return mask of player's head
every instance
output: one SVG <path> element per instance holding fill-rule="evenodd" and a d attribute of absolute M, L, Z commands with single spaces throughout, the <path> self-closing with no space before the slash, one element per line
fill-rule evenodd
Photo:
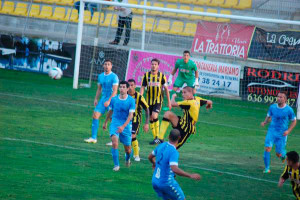
<path fill-rule="evenodd" d="M 103 66 L 105 74 L 106 73 L 110 73 L 112 68 L 112 61 L 110 59 L 106 59 L 104 62 Z"/>
<path fill-rule="evenodd" d="M 183 53 L 183 59 L 186 64 L 189 60 L 190 58 L 190 52 L 187 50 L 186 49 Z"/>
<path fill-rule="evenodd" d="M 135 80 L 134 79 L 130 79 L 128 80 L 129 86 L 129 92 L 131 93 L 135 92 L 136 84 Z"/>
<path fill-rule="evenodd" d="M 119 84 L 119 90 L 121 95 L 127 94 L 127 93 L 129 89 L 129 83 L 128 82 L 123 80 L 123 82 L 122 80 Z"/>
<path fill-rule="evenodd" d="M 277 103 L 280 105 L 284 104 L 285 102 L 286 104 L 287 98 L 286 93 L 285 93 L 281 91 L 281 92 L 278 93 L 277 98 Z"/>
<path fill-rule="evenodd" d="M 291 151 L 286 154 L 287 158 L 287 163 L 290 167 L 294 167 L 293 166 L 298 164 L 299 162 L 299 157 L 298 153 L 294 151 Z"/>
<path fill-rule="evenodd" d="M 179 140 L 181 136 L 180 133 L 181 132 L 177 129 L 172 129 L 169 135 L 169 141 L 172 143 L 177 143 Z"/>
<path fill-rule="evenodd" d="M 153 72 L 157 72 L 159 67 L 160 61 L 159 59 L 155 58 L 154 57 L 151 61 L 151 71 Z"/>
<path fill-rule="evenodd" d="M 182 95 L 184 100 L 188 100 L 193 99 L 193 88 L 187 86 L 185 87 L 184 87 L 182 91 Z"/>

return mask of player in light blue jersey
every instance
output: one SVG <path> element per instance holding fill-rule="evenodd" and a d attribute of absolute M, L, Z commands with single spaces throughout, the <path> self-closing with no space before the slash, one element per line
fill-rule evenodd
<path fill-rule="evenodd" d="M 129 89 L 129 83 L 125 81 L 121 81 L 119 88 L 120 94 L 112 99 L 109 106 L 109 111 L 106 118 L 103 128 L 106 129 L 108 121 L 111 119 L 110 127 L 109 130 L 112 142 L 112 149 L 111 151 L 113 159 L 114 165 L 113 171 L 119 171 L 120 167 L 119 163 L 118 140 L 119 138 L 121 143 L 123 143 L 125 151 L 126 152 L 125 157 L 126 165 L 130 167 L 131 145 L 132 125 L 132 121 L 133 115 L 135 111 L 135 99 L 130 96 L 127 93 Z"/>
<path fill-rule="evenodd" d="M 196 180 L 200 180 L 201 176 L 198 174 L 191 174 L 184 171 L 178 168 L 178 164 L 179 154 L 176 147 L 180 138 L 180 131 L 174 128 L 170 133 L 169 138 L 169 142 L 165 142 L 156 147 L 156 149 L 149 155 L 148 159 L 153 165 L 154 171 L 152 179 L 152 184 L 153 188 L 159 196 L 165 200 L 184 200 L 185 198 L 184 194 L 181 188 L 173 176 L 176 174 L 180 176 L 184 176 Z"/>
<path fill-rule="evenodd" d="M 112 71 L 112 61 L 108 59 L 103 63 L 104 72 L 98 75 L 98 87 L 94 101 L 94 105 L 95 107 L 93 115 L 92 126 L 92 134 L 90 138 L 84 140 L 85 142 L 90 143 L 96 143 L 97 141 L 97 136 L 99 125 L 99 118 L 103 115 L 104 115 L 107 110 L 112 98 L 117 94 L 118 87 L 119 81 L 118 76 L 114 73 Z M 101 93 L 101 98 L 99 102 L 98 101 L 100 95 Z"/>
<path fill-rule="evenodd" d="M 294 112 L 292 108 L 286 104 L 287 98 L 286 93 L 280 92 L 277 97 L 277 104 L 272 104 L 269 109 L 267 116 L 261 124 L 263 128 L 267 123 L 271 121 L 265 140 L 265 146 L 264 157 L 263 155 L 265 167 L 264 173 L 270 173 L 270 153 L 273 146 L 275 144 L 276 149 L 275 149 L 277 157 L 281 158 L 282 162 L 285 162 L 286 154 L 285 145 L 286 147 L 287 137 L 296 125 L 296 118 Z M 291 124 L 289 123 L 291 120 Z"/>

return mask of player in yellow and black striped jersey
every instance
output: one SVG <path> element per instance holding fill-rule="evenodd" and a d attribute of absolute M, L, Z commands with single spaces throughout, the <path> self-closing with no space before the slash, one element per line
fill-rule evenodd
<path fill-rule="evenodd" d="M 176 94 L 173 94 L 171 99 L 172 107 L 180 107 L 183 111 L 183 116 L 178 116 L 173 113 L 174 112 L 168 111 L 164 114 L 160 129 L 159 139 L 162 140 L 164 139 L 164 135 L 170 123 L 172 124 L 173 128 L 177 129 L 180 131 L 181 137 L 177 146 L 178 150 L 186 141 L 190 135 L 195 133 L 195 123 L 197 122 L 200 108 L 201 106 L 206 105 L 207 110 L 212 108 L 212 101 L 200 98 L 201 97 L 194 97 L 193 88 L 189 87 L 184 87 L 182 91 L 182 95 L 185 101 L 175 102 Z"/>
<path fill-rule="evenodd" d="M 287 165 L 284 170 L 283 174 L 281 176 L 279 181 L 278 186 L 281 187 L 287 179 L 290 179 L 293 191 L 294 194 L 297 200 L 300 200 L 300 170 L 299 155 L 297 152 L 293 151 L 286 153 L 287 159 Z"/>
<path fill-rule="evenodd" d="M 149 120 L 150 116 L 149 107 L 144 97 L 134 89 L 136 89 L 136 83 L 134 79 L 130 79 L 128 80 L 129 86 L 128 94 L 132 96 L 135 100 L 136 105 L 136 109 L 133 117 L 132 124 L 132 145 L 134 153 L 134 157 L 135 161 L 140 161 L 139 152 L 139 146 L 138 141 L 136 137 L 138 135 L 141 122 L 142 118 L 142 110 L 144 109 L 146 113 L 146 118 L 145 123 L 143 128 L 145 132 L 148 132 L 149 128 Z"/>
<path fill-rule="evenodd" d="M 161 109 L 161 108 L 163 101 L 163 88 L 167 97 L 169 110 L 173 107 L 171 105 L 169 92 L 166 77 L 164 74 L 158 71 L 160 62 L 158 59 L 155 58 L 151 60 L 151 71 L 144 74 L 141 88 L 140 92 L 142 96 L 144 93 L 145 88 L 147 88 L 147 95 L 146 100 L 149 106 L 150 116 L 150 128 L 151 128 L 154 140 L 149 143 L 151 144 L 155 144 L 159 143 L 158 137 L 159 131 L 159 126 L 158 115 Z"/>

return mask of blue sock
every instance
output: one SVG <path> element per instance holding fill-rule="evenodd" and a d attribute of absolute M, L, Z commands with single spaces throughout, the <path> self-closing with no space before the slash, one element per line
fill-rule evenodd
<path fill-rule="evenodd" d="M 125 156 L 125 160 L 126 162 L 130 160 L 131 156 L 131 154 L 126 153 Z"/>
<path fill-rule="evenodd" d="M 268 169 L 269 169 L 270 165 L 270 152 L 265 151 L 264 154 L 264 158 L 263 156 L 264 160 L 265 168 Z"/>
<path fill-rule="evenodd" d="M 115 166 L 119 166 L 119 154 L 118 149 L 116 149 L 112 148 L 111 152 L 112 154 L 114 165 Z"/>
<path fill-rule="evenodd" d="M 281 154 L 281 158 L 284 159 L 286 156 L 286 150 L 283 150 Z"/>
<path fill-rule="evenodd" d="M 93 119 L 92 122 L 92 137 L 93 139 L 97 139 L 97 134 L 99 126 L 99 120 L 97 119 Z"/>

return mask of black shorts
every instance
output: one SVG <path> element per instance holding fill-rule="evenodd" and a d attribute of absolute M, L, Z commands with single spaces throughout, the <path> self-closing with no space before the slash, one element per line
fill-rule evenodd
<path fill-rule="evenodd" d="M 180 132 L 181 137 L 178 142 L 177 149 L 178 149 L 183 145 L 193 132 L 189 131 L 184 131 L 184 127 L 183 129 L 182 125 L 180 125 L 180 121 L 182 121 L 181 117 L 179 116 L 178 115 L 179 121 L 178 119 L 178 123 L 176 127 L 172 127 L 175 129 L 179 130 Z"/>
<path fill-rule="evenodd" d="M 132 125 L 132 134 L 138 135 L 140 126 L 140 123 L 138 122 L 133 122 Z"/>
<path fill-rule="evenodd" d="M 153 112 L 159 113 L 161 110 L 161 103 L 157 103 L 153 105 L 149 105 L 149 107 L 150 117 L 152 115 L 152 111 Z"/>

